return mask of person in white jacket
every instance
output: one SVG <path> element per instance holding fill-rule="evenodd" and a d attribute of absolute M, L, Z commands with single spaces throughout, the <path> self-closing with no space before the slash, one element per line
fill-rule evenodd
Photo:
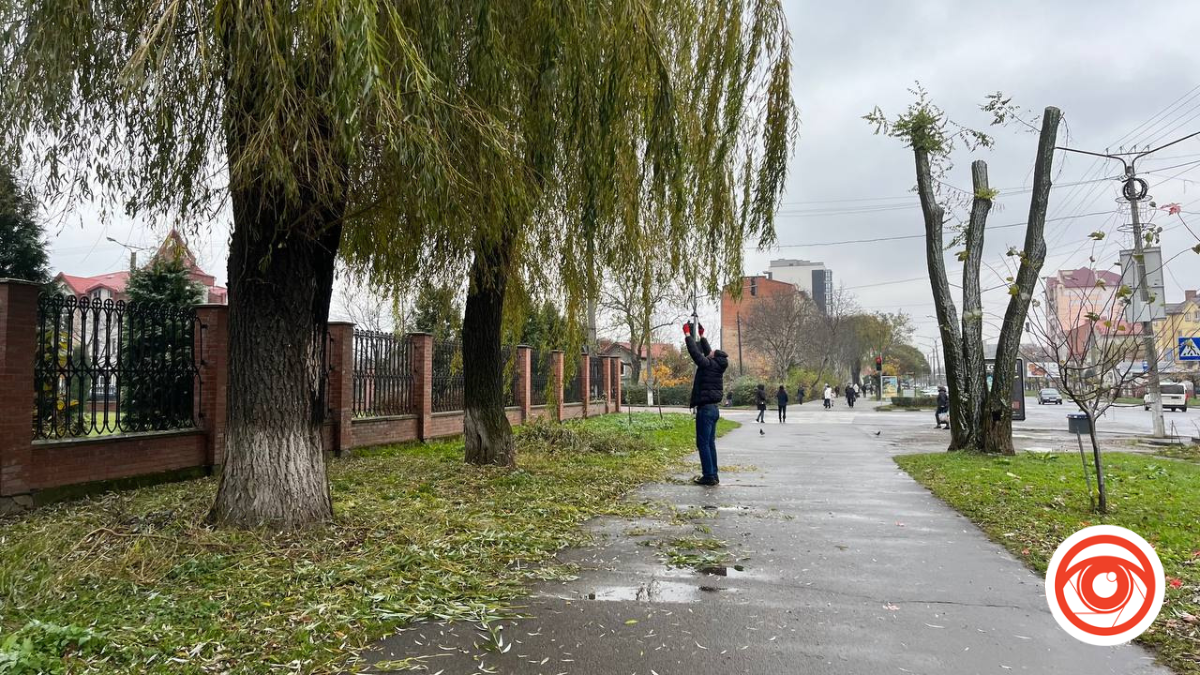
<path fill-rule="evenodd" d="M 832 408 L 833 404 L 833 392 L 831 387 L 827 384 L 826 384 L 823 391 L 824 405 L 826 409 Z"/>

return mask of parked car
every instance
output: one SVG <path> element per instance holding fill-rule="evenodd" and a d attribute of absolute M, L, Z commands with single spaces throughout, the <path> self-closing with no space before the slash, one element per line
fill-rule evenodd
<path fill-rule="evenodd" d="M 1188 405 L 1187 389 L 1183 383 L 1161 383 L 1160 389 L 1163 410 L 1169 409 L 1187 412 Z M 1152 396 L 1149 391 L 1143 397 L 1144 405 L 1144 409 L 1148 411 L 1152 403 Z"/>
<path fill-rule="evenodd" d="M 1063 402 L 1062 398 L 1058 390 L 1051 388 L 1042 388 L 1038 394 L 1038 404 L 1056 404 L 1061 405 Z"/>
<path fill-rule="evenodd" d="M 920 391 L 920 395 L 924 397 L 936 398 L 938 394 L 938 387 L 926 387 Z"/>

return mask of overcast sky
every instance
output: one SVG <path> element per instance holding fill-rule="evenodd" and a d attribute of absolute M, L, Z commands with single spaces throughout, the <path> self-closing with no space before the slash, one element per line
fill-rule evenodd
<path fill-rule="evenodd" d="M 918 344 L 929 353 L 936 331 L 921 238 L 825 246 L 828 242 L 922 234 L 923 228 L 916 202 L 911 154 L 896 140 L 877 136 L 860 117 L 878 105 L 891 116 L 913 100 L 907 90 L 917 79 L 952 117 L 968 125 L 985 126 L 989 120 L 977 107 L 987 93 L 1000 90 L 1034 114 L 1049 104 L 1064 110 L 1071 146 L 1094 150 L 1167 141 L 1200 129 L 1200 51 L 1194 47 L 1200 27 L 1200 6 L 1193 0 L 1154 0 L 1137 3 L 1096 0 L 969 2 L 962 0 L 866 1 L 785 0 L 794 42 L 793 91 L 801 112 L 801 131 L 778 224 L 779 249 L 769 252 L 747 251 L 747 274 L 764 271 L 772 257 L 788 257 L 824 261 L 866 310 L 909 312 L 918 326 Z M 1056 187 L 1051 196 L 1046 273 L 1087 264 L 1092 250 L 1086 234 L 1103 229 L 1111 235 L 1095 250 L 1099 268 L 1115 262 L 1128 212 L 1118 215 L 1117 182 L 1076 183 L 1117 175 L 1119 165 L 1099 166 L 1089 157 L 1057 155 L 1055 165 Z M 154 246 L 163 230 L 119 219 L 104 228 L 91 214 L 81 212 L 58 221 L 51 253 L 55 270 L 92 275 L 128 267 L 128 251 L 104 239 L 106 235 L 135 246 Z M 990 225 L 1018 223 L 1026 218 L 1036 135 L 1012 128 L 995 130 L 997 148 L 975 155 L 988 161 L 992 186 L 1002 189 Z M 1200 137 L 1167 150 L 1142 165 L 1155 201 L 1184 203 L 1192 230 L 1200 233 L 1200 162 Z M 1023 227 L 988 230 L 983 287 L 1002 286 L 1008 247 L 1022 243 Z M 1183 288 L 1200 288 L 1200 256 L 1187 252 L 1167 263 L 1167 301 L 1181 300 Z M 202 264 L 224 280 L 227 216 L 213 223 L 211 231 L 193 239 Z M 1160 213 L 1152 219 L 1165 228 L 1163 248 L 1168 259 L 1198 242 L 1176 220 Z M 1002 287 L 985 295 L 989 336 L 996 334 L 1007 297 Z M 961 150 L 948 183 L 969 188 L 971 155 Z M 946 262 L 953 282 L 960 267 L 951 252 Z"/>

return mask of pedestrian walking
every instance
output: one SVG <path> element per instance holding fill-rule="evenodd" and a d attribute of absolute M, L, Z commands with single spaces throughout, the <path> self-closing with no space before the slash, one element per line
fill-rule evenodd
<path fill-rule="evenodd" d="M 804 401 L 806 392 L 804 385 L 799 385 L 797 392 L 797 405 L 802 405 Z"/>
<path fill-rule="evenodd" d="M 853 408 L 858 395 L 853 385 L 846 387 L 846 397 L 849 408 Z"/>
<path fill-rule="evenodd" d="M 690 399 L 690 406 L 696 410 L 696 442 L 702 469 L 702 475 L 693 479 L 696 484 L 710 486 L 719 484 L 718 469 L 715 440 L 717 423 L 719 419 L 719 404 L 722 399 L 724 374 L 728 366 L 728 355 L 720 350 L 713 351 L 705 338 L 703 325 L 698 325 L 700 340 L 698 345 L 691 333 L 691 323 L 686 323 L 683 328 L 687 350 L 697 367 Z"/>
<path fill-rule="evenodd" d="M 776 398 L 780 423 L 786 422 L 786 415 L 788 400 L 789 400 L 788 395 L 783 385 L 780 385 L 776 393 Z"/>
<path fill-rule="evenodd" d="M 942 428 L 949 429 L 949 397 L 945 386 L 939 386 L 936 404 L 937 405 L 935 415 L 936 424 L 935 428 Z"/>
<path fill-rule="evenodd" d="M 831 387 L 826 383 L 824 388 L 823 393 L 824 408 L 831 409 L 833 405 L 832 401 L 833 399 L 833 391 Z"/>
<path fill-rule="evenodd" d="M 840 385 L 834 387 L 833 396 L 834 398 L 838 398 L 841 396 Z"/>
<path fill-rule="evenodd" d="M 756 406 L 758 410 L 758 415 L 756 419 L 758 423 L 765 423 L 765 412 L 767 408 L 767 397 L 764 384 L 759 384 L 755 392 Z"/>

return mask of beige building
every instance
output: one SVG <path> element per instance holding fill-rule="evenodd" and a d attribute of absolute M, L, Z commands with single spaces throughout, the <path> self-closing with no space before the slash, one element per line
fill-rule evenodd
<path fill-rule="evenodd" d="M 1053 333 L 1068 333 L 1088 321 L 1090 315 L 1097 315 L 1103 320 L 1109 320 L 1115 323 L 1122 321 L 1123 304 L 1116 299 L 1115 295 L 1120 285 L 1120 275 L 1108 271 L 1080 268 L 1075 270 L 1060 270 L 1045 280 L 1048 319 L 1058 324 L 1046 327 Z"/>

